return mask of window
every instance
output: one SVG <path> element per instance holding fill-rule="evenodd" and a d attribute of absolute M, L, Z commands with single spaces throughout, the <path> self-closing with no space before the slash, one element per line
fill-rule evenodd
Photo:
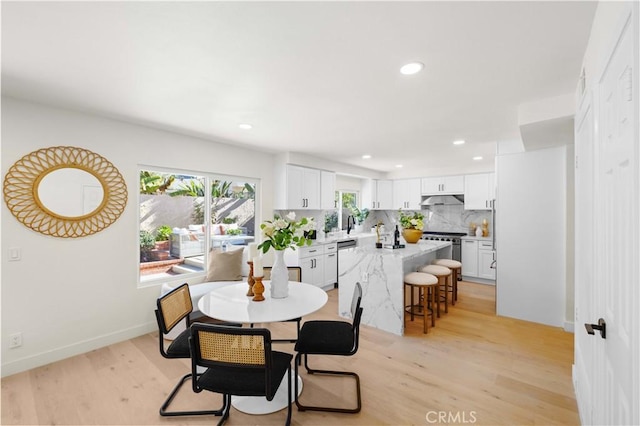
<path fill-rule="evenodd" d="M 336 191 L 339 198 L 338 203 L 341 207 L 338 212 L 339 216 L 339 219 L 341 226 L 342 231 L 347 229 L 347 220 L 348 216 L 353 215 L 352 207 L 358 206 L 358 198 L 356 192 L 344 191 Z"/>
<path fill-rule="evenodd" d="M 230 245 L 246 245 L 255 238 L 255 204 L 256 182 L 245 178 L 204 174 L 192 174 L 179 171 L 168 171 L 144 169 L 140 171 L 139 208 L 140 282 L 147 282 L 184 275 L 205 274 L 207 267 L 207 250 L 216 247 L 226 248 Z"/>

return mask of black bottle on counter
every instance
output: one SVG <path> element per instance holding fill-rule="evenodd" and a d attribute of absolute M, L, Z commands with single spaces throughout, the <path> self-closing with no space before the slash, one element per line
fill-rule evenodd
<path fill-rule="evenodd" d="M 400 242 L 400 233 L 398 227 L 398 225 L 395 226 L 394 237 L 394 247 L 395 247 L 399 246 Z"/>

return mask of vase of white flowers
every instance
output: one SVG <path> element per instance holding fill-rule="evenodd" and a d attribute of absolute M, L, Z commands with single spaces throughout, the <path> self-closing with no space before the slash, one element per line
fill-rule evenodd
<path fill-rule="evenodd" d="M 258 247 L 263 253 L 267 253 L 271 247 L 275 250 L 275 260 L 271 272 L 271 298 L 284 298 L 288 296 L 288 273 L 287 266 L 284 260 L 284 251 L 288 248 L 294 249 L 306 245 L 311 245 L 311 240 L 305 237 L 305 233 L 315 229 L 315 224 L 312 218 L 303 217 L 297 222 L 295 212 L 291 212 L 283 218 L 276 215 L 273 220 L 264 222 L 260 226 L 262 233 L 263 241 Z"/>

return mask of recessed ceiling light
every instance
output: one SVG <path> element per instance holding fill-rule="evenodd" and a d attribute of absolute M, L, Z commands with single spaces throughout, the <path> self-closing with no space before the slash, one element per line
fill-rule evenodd
<path fill-rule="evenodd" d="M 400 72 L 405 75 L 410 75 L 415 74 L 419 72 L 424 68 L 424 64 L 419 62 L 414 62 L 403 65 L 402 68 L 401 66 Z"/>
<path fill-rule="evenodd" d="M 461 145 L 465 144 L 465 140 L 457 140 L 452 142 L 454 143 L 452 144 L 457 145 Z"/>
<path fill-rule="evenodd" d="M 248 130 L 252 129 L 252 125 L 244 123 L 238 125 L 239 128 L 244 130 Z"/>
<path fill-rule="evenodd" d="M 476 156 L 472 158 L 474 159 L 472 160 L 478 161 L 483 159 L 483 157 L 481 156 Z"/>
<path fill-rule="evenodd" d="M 402 168 L 404 166 L 402 164 L 398 164 L 394 167 L 398 168 Z"/>
<path fill-rule="evenodd" d="M 372 157 L 371 155 L 367 154 L 363 155 L 362 154 L 362 159 L 371 159 Z"/>

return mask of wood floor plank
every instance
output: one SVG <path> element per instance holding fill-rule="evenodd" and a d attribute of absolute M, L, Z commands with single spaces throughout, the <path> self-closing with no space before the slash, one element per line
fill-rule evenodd
<path fill-rule="evenodd" d="M 459 299 L 425 336 L 422 332 L 422 320 L 407 321 L 406 336 L 400 337 L 362 325 L 360 347 L 354 357 L 311 357 L 311 365 L 319 368 L 352 370 L 361 376 L 363 410 L 354 415 L 330 413 L 293 411 L 292 424 L 402 425 L 407 424 L 423 425 L 435 423 L 493 425 L 579 424 L 571 376 L 573 353 L 573 335 L 556 328 L 495 315 L 495 287 L 459 282 Z M 190 368 L 189 360 L 166 360 L 158 353 L 158 332 L 145 335 L 39 368 L 2 379 L 2 424 L 183 425 L 213 424 L 219 420 L 211 416 L 174 418 L 161 418 L 157 410 L 175 384 Z M 310 376 L 302 373 L 304 381 L 303 397 L 305 402 L 346 406 L 355 402 L 353 379 Z M 175 400 L 174 407 L 180 409 L 207 409 L 220 407 L 221 397 L 207 392 L 194 395 L 188 382 Z M 228 425 L 283 424 L 286 410 L 263 416 L 252 416 L 232 409 Z M 337 319 L 337 291 L 330 291 L 328 304 L 320 311 L 306 319 Z M 274 335 L 292 335 L 292 324 L 269 324 Z M 293 352 L 293 344 L 275 344 L 275 350 Z"/>

